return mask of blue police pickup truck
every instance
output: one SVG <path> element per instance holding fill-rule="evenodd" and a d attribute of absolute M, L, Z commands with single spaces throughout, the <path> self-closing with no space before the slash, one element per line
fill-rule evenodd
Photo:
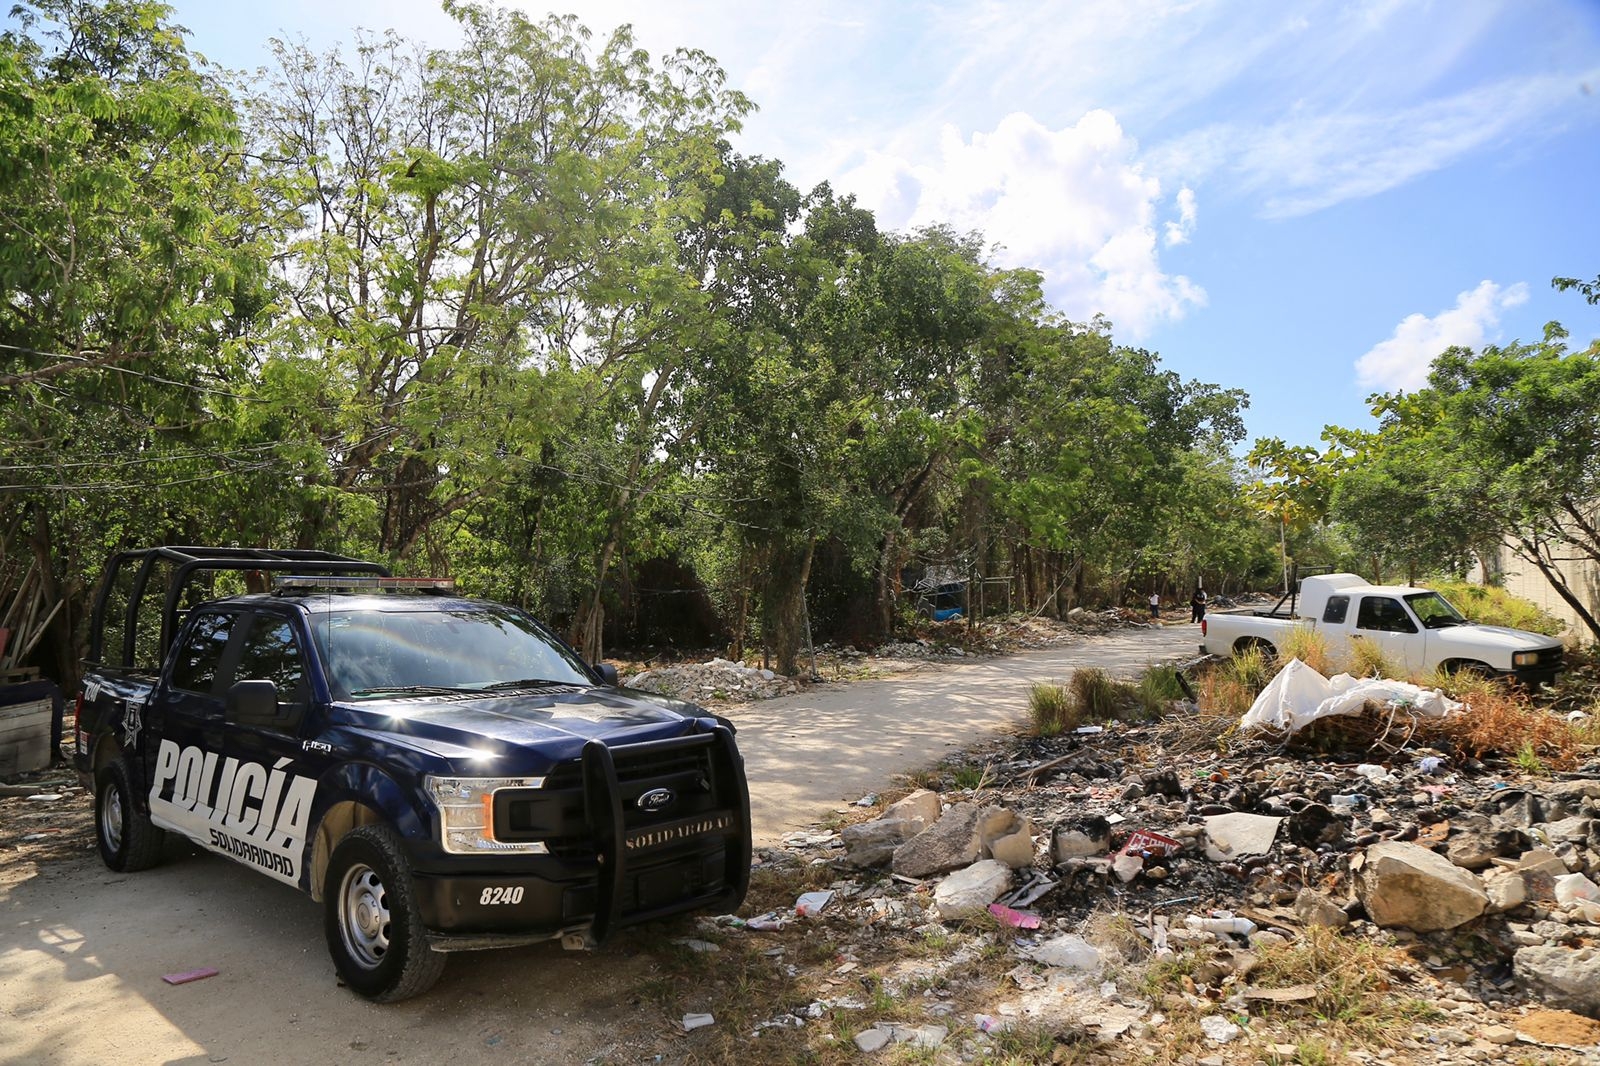
<path fill-rule="evenodd" d="M 438 978 L 447 952 L 560 939 L 567 947 L 593 947 L 616 928 L 691 911 L 736 909 L 748 888 L 751 848 L 748 792 L 732 724 L 693 705 L 618 687 L 615 667 L 588 665 L 548 628 L 516 608 L 457 596 L 445 580 L 392 578 L 383 566 L 322 552 L 162 546 L 113 556 L 94 605 L 75 739 L 76 772 L 94 792 L 99 851 L 111 869 L 132 872 L 158 863 L 170 832 L 310 894 L 324 905 L 324 933 L 337 971 L 346 986 L 375 1001 L 395 1001 L 424 992 Z"/>

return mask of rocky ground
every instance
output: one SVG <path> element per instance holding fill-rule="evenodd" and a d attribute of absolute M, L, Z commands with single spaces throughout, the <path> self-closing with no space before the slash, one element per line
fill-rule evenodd
<path fill-rule="evenodd" d="M 1020 735 L 988 743 L 841 808 L 834 819 L 757 852 L 749 901 L 737 916 L 703 917 L 641 931 L 645 975 L 615 996 L 634 1005 L 617 1038 L 587 1055 L 593 1063 L 1175 1063 L 1187 1066 L 1361 1063 L 1600 1063 L 1600 757 L 1581 744 L 1571 772 L 1552 773 L 1536 762 L 1404 744 L 1376 750 L 1354 729 L 1347 751 L 1323 737 L 1316 750 L 1238 735 L 1187 705 L 1152 724 L 1109 722 L 1050 737 Z M 0 851 L 43 865 L 93 846 L 87 804 L 62 772 L 37 775 L 0 802 Z M 868 676 L 911 663 L 1077 639 L 1091 626 L 1145 625 L 1136 615 L 1112 613 L 1061 626 L 1021 618 L 961 640 L 961 623 L 880 659 L 829 648 L 835 677 Z M 777 692 L 798 682 L 732 663 L 702 663 L 679 676 L 725 692 Z M 1564 714 L 1592 715 L 1600 701 L 1570 690 L 1557 705 Z"/>

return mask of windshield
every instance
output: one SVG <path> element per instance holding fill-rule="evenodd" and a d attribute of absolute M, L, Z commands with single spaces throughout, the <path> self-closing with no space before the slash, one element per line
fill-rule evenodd
<path fill-rule="evenodd" d="M 313 628 L 336 698 L 376 697 L 401 691 L 480 690 L 510 682 L 588 685 L 593 683 L 580 661 L 525 614 L 492 603 L 470 608 L 416 610 L 397 603 L 396 609 L 333 611 L 315 620 Z"/>
<path fill-rule="evenodd" d="M 1465 624 L 1466 620 L 1452 605 L 1436 592 L 1426 592 L 1408 595 L 1404 597 L 1419 620 L 1425 628 L 1433 629 Z"/>

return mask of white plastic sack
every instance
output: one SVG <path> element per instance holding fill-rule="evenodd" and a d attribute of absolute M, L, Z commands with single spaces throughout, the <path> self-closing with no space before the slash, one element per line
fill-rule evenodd
<path fill-rule="evenodd" d="M 1281 731 L 1295 732 L 1314 719 L 1308 716 L 1333 693 L 1329 681 L 1317 671 L 1296 658 L 1285 665 L 1260 694 L 1241 720 L 1241 729 L 1270 728 Z"/>
<path fill-rule="evenodd" d="M 1292 659 L 1267 686 L 1241 720 L 1241 729 L 1269 728 L 1292 733 L 1319 719 L 1330 716 L 1358 714 L 1368 702 L 1409 709 L 1425 717 L 1442 717 L 1461 709 L 1461 704 L 1444 696 L 1439 690 L 1429 690 L 1401 681 L 1386 679 L 1357 679 L 1341 673 L 1330 680 L 1297 659 Z"/>

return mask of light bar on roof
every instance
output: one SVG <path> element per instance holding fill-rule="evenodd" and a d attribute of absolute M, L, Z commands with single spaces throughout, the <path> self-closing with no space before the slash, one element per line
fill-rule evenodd
<path fill-rule="evenodd" d="M 409 591 L 426 590 L 452 591 L 455 587 L 455 580 L 447 578 L 413 577 L 385 577 L 374 575 L 286 575 L 274 577 L 273 587 L 278 590 L 307 589 L 332 589 Z"/>

